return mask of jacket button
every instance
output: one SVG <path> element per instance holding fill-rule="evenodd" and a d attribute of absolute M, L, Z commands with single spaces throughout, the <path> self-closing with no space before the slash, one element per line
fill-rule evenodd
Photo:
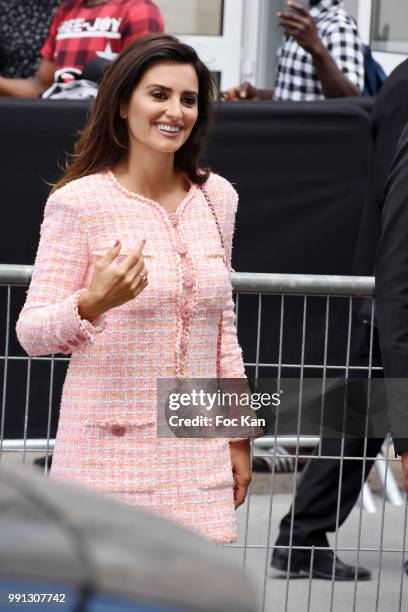
<path fill-rule="evenodd" d="M 178 254 L 181 255 L 181 256 L 186 254 L 187 252 L 187 247 L 185 243 L 180 243 L 176 245 L 175 249 Z"/>
<path fill-rule="evenodd" d="M 59 344 L 57 347 L 58 350 L 63 353 L 69 351 L 69 347 L 67 345 L 63 344 Z"/>
<path fill-rule="evenodd" d="M 174 213 L 172 213 L 168 215 L 168 217 L 170 222 L 174 227 L 178 225 L 179 219 L 178 220 L 178 215 Z"/>
<path fill-rule="evenodd" d="M 111 430 L 113 435 L 115 436 L 122 437 L 125 435 L 126 430 L 124 426 L 118 425 L 113 425 Z"/>
<path fill-rule="evenodd" d="M 190 288 L 194 286 L 194 278 L 191 273 L 186 273 L 183 278 L 183 286 L 187 288 Z"/>
<path fill-rule="evenodd" d="M 183 319 L 187 319 L 191 317 L 192 313 L 192 312 L 191 308 L 186 306 L 181 309 L 181 316 Z"/>

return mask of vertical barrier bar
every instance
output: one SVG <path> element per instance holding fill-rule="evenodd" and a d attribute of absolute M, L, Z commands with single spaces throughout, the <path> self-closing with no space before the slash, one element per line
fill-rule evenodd
<path fill-rule="evenodd" d="M 311 601 L 312 583 L 312 574 L 314 559 L 315 548 L 313 544 L 312 546 L 311 551 L 311 556 L 309 574 L 308 594 L 307 605 L 307 612 L 310 612 Z"/>
<path fill-rule="evenodd" d="M 52 412 L 53 389 L 54 379 L 55 358 L 54 354 L 51 356 L 50 371 L 50 375 L 49 398 L 48 407 L 47 430 L 47 444 L 44 471 L 47 475 L 49 470 L 48 467 L 48 461 L 50 454 L 50 435 Z"/>
<path fill-rule="evenodd" d="M 386 461 L 385 470 L 384 485 L 383 490 L 382 511 L 380 532 L 379 555 L 379 562 L 377 579 L 376 598 L 376 603 L 375 612 L 378 612 L 378 608 L 380 593 L 380 586 L 382 567 L 383 541 L 384 524 L 385 516 L 385 505 L 386 497 L 385 493 L 386 489 L 388 472 L 389 464 L 389 450 L 390 442 L 391 441 L 387 440 L 386 456 L 385 461 Z"/>
<path fill-rule="evenodd" d="M 236 293 L 235 305 L 235 309 L 236 325 L 237 332 L 238 332 L 239 326 L 239 293 Z"/>
<path fill-rule="evenodd" d="M 26 390 L 25 407 L 23 435 L 23 451 L 22 460 L 24 464 L 26 461 L 26 457 L 27 435 L 28 424 L 29 412 L 29 402 L 31 383 L 31 357 L 28 357 L 27 364 Z"/>
<path fill-rule="evenodd" d="M 327 374 L 327 363 L 328 341 L 329 324 L 330 306 L 330 296 L 326 296 L 325 323 L 325 327 L 324 350 L 323 367 L 322 374 L 322 390 L 321 413 L 319 442 L 318 449 L 318 457 L 321 461 L 321 454 L 323 431 L 323 421 L 325 410 L 325 397 Z"/>
<path fill-rule="evenodd" d="M 286 576 L 285 603 L 285 612 L 288 608 L 289 588 L 289 583 L 291 562 L 293 541 L 294 516 L 297 478 L 299 454 L 299 442 L 301 421 L 302 411 L 303 391 L 304 363 L 305 349 L 306 320 L 307 314 L 307 296 L 304 294 L 303 307 L 302 332 L 301 359 L 300 368 L 299 400 L 298 405 L 297 435 L 293 485 L 292 496 L 291 517 L 289 541 L 288 562 Z"/>
<path fill-rule="evenodd" d="M 259 369 L 260 341 L 261 343 L 261 329 L 262 307 L 262 294 L 258 294 L 258 313 L 257 328 L 256 351 L 255 380 L 255 387 L 257 388 L 258 383 Z M 246 568 L 247 553 L 248 543 L 248 535 L 249 519 L 252 491 L 250 485 L 249 489 L 246 502 L 245 531 L 244 542 L 243 567 Z M 250 460 L 252 466 L 253 450 L 253 444 L 251 447 L 251 453 Z"/>
<path fill-rule="evenodd" d="M 375 307 L 374 298 L 371 298 L 370 328 L 369 351 L 369 358 L 367 375 L 368 379 L 367 386 L 367 393 L 366 412 L 364 438 L 364 442 L 362 468 L 361 485 L 360 490 L 363 492 L 365 477 L 367 454 L 369 408 L 371 399 L 372 362 L 374 331 L 374 323 Z M 355 574 L 354 581 L 353 604 L 353 612 L 356 612 L 356 606 L 358 582 L 357 577 L 360 558 L 361 537 L 363 510 L 363 504 L 361 504 L 359 511 L 358 536 L 357 539 L 357 553 Z"/>
<path fill-rule="evenodd" d="M 270 543 L 274 495 L 275 491 L 275 483 L 277 448 L 277 442 L 279 418 L 279 405 L 276 409 L 276 413 L 273 452 L 273 457 L 271 473 L 271 485 L 269 498 L 268 523 L 266 540 L 267 546 L 264 573 L 263 592 L 261 606 L 262 612 L 265 612 L 266 598 L 266 592 L 269 562 L 269 550 L 274 550 L 274 547 L 271 548 Z M 277 386 L 278 391 L 280 387 L 282 364 L 283 338 L 285 296 L 281 295 L 279 334 L 278 363 Z"/>
<path fill-rule="evenodd" d="M 407 536 L 407 525 L 408 503 L 408 494 L 405 494 L 405 507 L 404 514 L 403 537 L 402 547 L 401 570 L 400 578 L 399 597 L 399 605 L 398 612 L 402 612 L 403 587 L 404 581 L 404 561 L 406 544 Z"/>
<path fill-rule="evenodd" d="M 340 512 L 342 488 L 342 482 L 344 462 L 345 433 L 345 422 L 347 410 L 347 395 L 348 385 L 347 383 L 349 371 L 350 358 L 351 338 L 352 310 L 352 296 L 349 297 L 348 322 L 347 346 L 345 374 L 345 395 L 343 409 L 343 422 L 341 444 L 339 472 L 339 480 L 337 496 L 336 521 L 334 555 L 332 571 L 330 608 L 330 612 L 333 612 L 334 600 L 336 559 L 338 547 L 338 535 Z"/>
<path fill-rule="evenodd" d="M 6 324 L 5 345 L 4 356 L 3 385 L 2 398 L 2 410 L 1 414 L 0 435 L 0 459 L 1 459 L 3 451 L 4 430 L 5 426 L 6 402 L 7 392 L 8 368 L 9 348 L 10 320 L 11 291 L 11 286 L 7 285 Z"/>

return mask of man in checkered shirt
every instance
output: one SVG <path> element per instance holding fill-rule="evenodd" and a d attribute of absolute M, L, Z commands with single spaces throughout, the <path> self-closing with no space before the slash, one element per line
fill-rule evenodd
<path fill-rule="evenodd" d="M 52 85 L 56 71 L 61 69 L 72 70 L 77 74 L 83 71 L 85 66 L 97 58 L 112 60 L 130 42 L 146 34 L 163 31 L 163 20 L 159 9 L 152 0 L 66 0 L 57 11 L 51 25 L 48 37 L 41 50 L 42 60 L 34 77 L 25 79 L 0 78 L 0 96 L 38 97 Z"/>
<path fill-rule="evenodd" d="M 275 91 L 257 90 L 249 82 L 225 92 L 224 97 L 228 99 L 267 99 L 300 101 L 361 95 L 364 85 L 364 59 L 362 45 L 354 19 L 346 13 L 342 0 L 310 0 L 310 10 L 295 2 L 288 0 L 289 10 L 278 12 L 278 24 L 284 28 L 285 36 L 277 54 L 278 66 Z"/>

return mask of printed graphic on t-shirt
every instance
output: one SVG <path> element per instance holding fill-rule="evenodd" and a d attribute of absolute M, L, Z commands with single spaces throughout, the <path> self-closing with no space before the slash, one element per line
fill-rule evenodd
<path fill-rule="evenodd" d="M 116 39 L 120 39 L 121 35 L 119 29 L 122 19 L 121 17 L 99 17 L 90 21 L 83 18 L 76 18 L 65 21 L 59 26 L 56 38 L 58 40 L 73 38 L 91 38 L 100 37 Z"/>
<path fill-rule="evenodd" d="M 96 57 L 111 60 L 130 42 L 148 33 L 163 31 L 163 22 L 160 12 L 155 3 L 150 0 L 110 0 L 91 6 L 85 6 L 81 0 L 73 0 L 62 4 L 53 21 L 48 38 L 41 51 L 42 57 L 54 64 L 57 69 L 71 67 L 81 70 Z"/>

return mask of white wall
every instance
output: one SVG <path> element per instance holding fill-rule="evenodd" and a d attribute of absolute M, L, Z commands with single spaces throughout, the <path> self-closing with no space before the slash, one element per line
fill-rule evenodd
<path fill-rule="evenodd" d="M 393 25 L 392 33 L 395 37 L 400 31 L 406 40 L 407 34 L 408 4 L 407 0 L 382 0 L 381 7 L 384 22 L 392 16 L 399 15 L 398 19 L 399 23 Z M 374 10 L 374 0 L 359 0 L 358 5 L 358 22 L 360 35 L 365 43 L 371 44 L 371 30 L 372 14 Z M 373 51 L 374 58 L 382 65 L 387 75 L 398 65 L 408 57 L 406 53 L 397 54 L 397 53 Z"/>
<path fill-rule="evenodd" d="M 407 41 L 408 3 L 406 0 L 383 0 L 379 11 L 380 23 L 384 27 L 389 27 L 389 37 L 395 40 Z"/>
<path fill-rule="evenodd" d="M 346 11 L 357 20 L 358 16 L 359 0 L 344 0 L 344 3 Z"/>
<path fill-rule="evenodd" d="M 219 35 L 220 14 L 222 4 L 221 0 L 155 0 L 164 17 L 166 31 L 178 34 Z"/>

